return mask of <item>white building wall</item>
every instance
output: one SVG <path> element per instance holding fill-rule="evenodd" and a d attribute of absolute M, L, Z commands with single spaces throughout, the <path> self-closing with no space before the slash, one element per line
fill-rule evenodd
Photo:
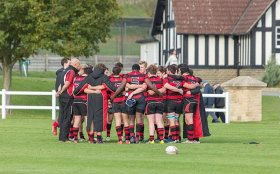
<path fill-rule="evenodd" d="M 219 66 L 224 66 L 225 64 L 225 40 L 224 36 L 220 36 L 219 39 Z"/>
<path fill-rule="evenodd" d="M 209 58 L 208 63 L 211 67 L 211 65 L 214 66 L 215 64 L 215 36 L 209 36 Z"/>
<path fill-rule="evenodd" d="M 189 35 L 188 40 L 188 59 L 189 57 L 188 62 L 188 64 L 191 65 L 195 65 L 195 37 L 193 35 Z"/>
<path fill-rule="evenodd" d="M 265 58 L 266 60 L 265 61 L 266 65 L 268 61 L 272 54 L 272 32 L 266 32 L 266 43 L 268 43 L 264 45 L 266 45 Z"/>
<path fill-rule="evenodd" d="M 276 20 L 280 20 L 280 0 L 277 0 L 276 3 L 276 11 L 275 9 L 276 15 Z"/>
<path fill-rule="evenodd" d="M 254 41 L 256 41 L 255 45 L 256 43 L 255 56 L 256 54 L 256 59 L 255 61 L 256 65 L 262 65 L 262 33 L 260 32 L 256 32 L 256 40 Z"/>
<path fill-rule="evenodd" d="M 199 36 L 199 41 L 198 46 L 199 44 L 198 57 L 198 64 L 201 65 L 205 65 L 205 36 Z"/>
<path fill-rule="evenodd" d="M 154 43 L 149 43 L 141 44 L 141 47 L 140 60 L 146 61 L 149 64 L 157 64 L 158 66 L 159 60 L 158 62 L 159 58 L 159 53 L 158 55 L 159 46 L 158 42 L 152 42 Z"/>
<path fill-rule="evenodd" d="M 234 64 L 234 41 L 232 37 L 229 37 L 228 48 L 228 64 L 229 66 L 233 66 Z"/>
<path fill-rule="evenodd" d="M 272 8 L 270 7 L 266 13 L 265 16 L 266 20 L 265 21 L 266 24 L 264 25 L 267 27 L 272 27 Z"/>

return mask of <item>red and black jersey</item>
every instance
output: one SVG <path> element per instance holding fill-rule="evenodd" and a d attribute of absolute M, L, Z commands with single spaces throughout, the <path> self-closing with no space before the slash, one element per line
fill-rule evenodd
<path fill-rule="evenodd" d="M 125 75 L 121 74 L 117 76 L 116 76 L 112 74 L 112 75 L 109 76 L 109 80 L 114 84 L 114 86 L 118 88 L 121 84 L 123 80 L 124 76 Z M 121 92 L 118 96 L 117 95 L 113 101 L 114 102 L 119 103 L 125 101 L 125 96 L 123 92 Z"/>
<path fill-rule="evenodd" d="M 192 75 L 183 75 L 185 82 L 185 83 L 190 84 L 194 84 L 198 82 L 196 77 Z M 184 88 L 183 89 L 184 93 L 184 97 L 186 98 L 190 98 L 194 97 L 194 94 L 188 94 L 186 93 L 192 89 Z"/>
<path fill-rule="evenodd" d="M 83 92 L 80 93 L 76 95 L 74 95 L 74 103 L 77 102 L 82 102 L 86 103 L 87 101 L 87 94 Z M 74 89 L 76 89 L 80 84 L 86 77 L 86 76 L 75 75 L 77 76 L 74 78 Z"/>
<path fill-rule="evenodd" d="M 183 88 L 184 82 L 185 81 L 181 78 L 175 78 L 173 74 L 173 77 L 172 75 L 168 75 L 163 81 L 164 81 L 164 86 L 167 83 L 171 84 L 170 85 L 175 87 L 179 89 Z M 183 97 L 180 93 L 172 91 L 168 89 L 166 91 L 166 99 L 169 100 L 182 100 L 183 98 Z"/>
<path fill-rule="evenodd" d="M 141 73 L 138 71 L 133 71 L 131 72 L 127 74 L 126 73 L 126 77 L 127 83 L 132 84 L 140 85 L 144 83 L 145 82 L 146 74 Z M 133 98 L 139 98 L 145 95 L 142 94 L 144 93 L 140 93 L 135 95 L 134 94 Z M 128 94 L 130 94 L 136 89 L 129 89 Z"/>
<path fill-rule="evenodd" d="M 152 76 L 148 78 L 151 82 L 157 89 L 161 89 L 164 85 L 163 84 L 163 79 L 157 76 Z M 158 94 L 150 95 L 148 92 L 147 94 L 146 101 L 161 101 L 159 102 L 163 101 L 164 98 L 161 96 L 156 95 Z M 150 90 L 149 86 L 147 90 Z"/>
<path fill-rule="evenodd" d="M 63 94 L 62 92 L 61 97 L 67 97 L 65 98 L 71 97 L 73 96 L 74 86 L 74 79 L 78 71 L 77 69 L 70 65 L 63 73 L 63 83 L 60 85 L 62 86 L 64 85 L 66 81 L 70 82 L 70 84 L 68 88 L 66 89 L 68 90 L 63 91 Z"/>
<path fill-rule="evenodd" d="M 67 87 L 67 92 L 69 96 L 72 96 L 73 95 L 74 87 L 74 82 L 75 72 L 73 70 L 69 70 L 67 73 L 66 71 L 64 83 L 67 81 L 71 83 L 70 84 L 68 88 Z"/>

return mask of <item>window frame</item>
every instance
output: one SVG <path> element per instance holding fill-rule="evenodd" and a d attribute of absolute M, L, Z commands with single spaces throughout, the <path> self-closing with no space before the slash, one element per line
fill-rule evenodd
<path fill-rule="evenodd" d="M 276 26 L 275 31 L 275 48 L 280 49 L 280 44 L 277 44 L 277 42 L 280 42 L 280 38 L 277 37 L 280 36 L 280 26 Z M 276 31 L 279 30 L 279 32 Z"/>

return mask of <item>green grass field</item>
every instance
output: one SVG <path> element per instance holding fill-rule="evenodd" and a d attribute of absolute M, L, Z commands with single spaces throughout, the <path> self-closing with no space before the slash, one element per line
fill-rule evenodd
<path fill-rule="evenodd" d="M 76 144 L 68 143 L 61 143 L 57 141 L 57 137 L 52 136 L 51 131 L 51 111 L 24 111 L 14 110 L 13 115 L 8 116 L 6 120 L 0 120 L 0 174 L 27 174 L 34 173 L 39 174 L 84 173 L 142 173 L 149 174 L 160 173 L 164 174 L 177 173 L 191 173 L 200 174 L 211 173 L 215 174 L 224 173 L 235 173 L 258 174 L 277 173 L 280 169 L 280 150 L 279 146 L 280 142 L 280 101 L 279 97 L 263 97 L 263 122 L 258 122 L 219 124 L 208 123 L 212 136 L 201 140 L 202 144 L 175 144 L 179 150 L 179 154 L 174 156 L 165 154 L 165 149 L 169 144 L 160 145 L 160 144 L 151 145 L 147 144 L 129 145 L 117 145 L 115 131 L 112 131 L 112 141 L 103 145 L 83 143 Z M 50 91 L 53 86 L 53 75 L 49 73 L 44 74 L 50 78 L 42 78 L 42 74 L 31 73 L 29 78 L 24 78 L 15 75 L 13 78 L 13 90 L 23 90 Z M 31 105 L 35 103 L 43 103 L 47 104 L 51 100 L 34 98 L 30 99 L 27 97 L 22 98 L 14 97 L 12 101 L 19 104 L 24 103 Z M 253 141 L 261 143 L 259 144 L 248 144 Z M 26 85 L 27 81 L 31 85 Z M 0 77 L 0 84 L 2 80 Z M 145 135 L 147 138 L 147 131 Z"/>

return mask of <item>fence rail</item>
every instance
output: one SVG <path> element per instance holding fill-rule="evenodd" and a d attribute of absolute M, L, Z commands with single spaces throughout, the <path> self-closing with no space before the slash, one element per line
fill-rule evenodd
<path fill-rule="evenodd" d="M 56 106 L 56 94 L 55 90 L 53 90 L 50 92 L 29 91 L 7 91 L 4 89 L 3 88 L 1 93 L 2 97 L 2 104 L 0 107 L 2 111 L 2 119 L 6 119 L 6 109 L 24 109 L 31 110 L 29 109 L 36 110 L 52 110 L 52 120 L 55 120 L 56 118 L 56 110 L 57 110 L 60 108 Z M 9 95 L 20 95 L 43 96 L 51 96 L 52 98 L 52 105 L 50 106 L 32 106 L 14 105 L 6 105 L 6 96 Z"/>
<path fill-rule="evenodd" d="M 2 104 L 0 107 L 2 111 L 2 119 L 6 119 L 6 109 L 15 109 L 38 110 L 51 110 L 52 112 L 52 120 L 56 120 L 56 112 L 59 108 L 56 104 L 56 93 L 54 89 L 50 92 L 27 91 L 6 91 L 4 88 L 0 94 L 1 96 L 2 94 Z M 52 102 L 51 106 L 32 106 L 12 105 L 6 105 L 6 96 L 9 95 L 18 95 L 45 96 L 51 96 L 52 98 Z M 225 107 L 223 108 L 206 108 L 206 112 L 225 112 L 225 123 L 229 123 L 229 94 L 230 93 L 226 92 L 222 94 L 203 94 L 203 97 L 218 98 L 225 98 Z"/>
<path fill-rule="evenodd" d="M 229 100 L 229 92 L 225 92 L 222 94 L 205 94 L 201 95 L 204 97 L 217 98 L 225 98 L 225 107 L 223 108 L 207 108 L 205 109 L 207 113 L 208 112 L 224 112 L 225 114 L 225 123 L 229 123 L 230 122 L 229 115 L 229 107 L 230 109 Z"/>

